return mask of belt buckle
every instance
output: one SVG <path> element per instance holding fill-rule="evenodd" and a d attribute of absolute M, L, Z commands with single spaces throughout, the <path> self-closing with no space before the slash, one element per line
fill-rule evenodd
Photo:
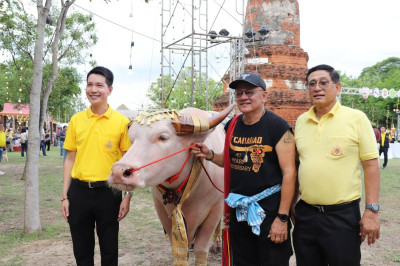
<path fill-rule="evenodd" d="M 321 206 L 315 205 L 313 206 L 317 208 L 319 212 L 325 212 L 324 207 L 325 206 Z"/>
<path fill-rule="evenodd" d="M 95 188 L 90 184 L 93 182 L 88 182 L 88 187 L 91 188 Z"/>

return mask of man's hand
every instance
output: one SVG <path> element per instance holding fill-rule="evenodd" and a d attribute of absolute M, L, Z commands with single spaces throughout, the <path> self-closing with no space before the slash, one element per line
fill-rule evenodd
<path fill-rule="evenodd" d="M 129 210 L 131 196 L 127 195 L 123 198 L 123 199 L 120 205 L 120 208 L 117 221 L 120 221 L 128 214 Z"/>
<path fill-rule="evenodd" d="M 200 158 L 210 158 L 212 155 L 212 153 L 205 144 L 201 143 L 196 143 L 197 145 L 191 148 L 191 152 L 195 157 Z"/>
<path fill-rule="evenodd" d="M 67 199 L 63 199 L 62 202 L 61 207 L 61 211 L 66 222 L 68 223 L 69 209 L 69 200 Z"/>
<path fill-rule="evenodd" d="M 270 232 L 268 236 L 271 240 L 273 242 L 277 244 L 281 243 L 287 240 L 288 233 L 287 228 L 288 225 L 286 224 L 290 221 L 286 222 L 282 222 L 277 216 L 271 226 Z"/>
<path fill-rule="evenodd" d="M 361 219 L 360 224 L 360 230 L 361 242 L 363 242 L 368 235 L 368 245 L 374 244 L 377 239 L 379 239 L 380 235 L 380 226 L 378 217 L 378 213 L 375 213 L 369 210 L 365 210 Z"/>

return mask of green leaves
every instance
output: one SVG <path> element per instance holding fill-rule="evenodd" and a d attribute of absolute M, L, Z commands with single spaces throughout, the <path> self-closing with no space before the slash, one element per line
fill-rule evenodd
<path fill-rule="evenodd" d="M 192 87 L 191 68 L 189 67 L 182 70 L 178 78 L 168 75 L 164 75 L 164 86 L 161 86 L 161 77 L 151 84 L 147 97 L 153 101 L 153 108 L 162 108 L 162 96 L 163 90 L 160 88 L 164 88 L 164 92 L 165 108 L 172 109 L 182 109 L 188 107 L 195 107 L 204 110 L 210 110 L 212 109 L 211 105 L 212 101 L 218 98 L 222 92 L 222 85 L 211 79 L 206 80 L 205 74 L 201 72 L 201 80 L 198 72 L 195 72 L 193 80 L 194 87 L 193 94 L 193 106 L 191 105 L 192 99 Z M 208 89 L 206 90 L 207 85 L 208 85 Z"/>
<path fill-rule="evenodd" d="M 382 89 L 384 88 L 389 89 L 393 88 L 398 92 L 400 88 L 400 58 L 395 57 L 391 57 L 372 66 L 364 68 L 362 72 L 358 78 L 349 77 L 345 74 L 341 75 L 342 87 L 359 88 L 367 87 L 371 89 L 377 88 Z M 363 111 L 368 116 L 370 120 L 378 125 L 383 125 L 387 127 L 392 127 L 392 124 L 397 125 L 397 116 L 393 110 L 394 109 L 400 109 L 399 98 L 381 98 L 383 97 L 376 98 L 371 95 L 365 100 L 361 95 L 342 95 L 342 104 Z"/>
<path fill-rule="evenodd" d="M 5 49 L 4 57 L 0 55 L 0 60 L 5 60 L 5 62 L 0 61 L 0 103 L 8 102 L 17 103 L 29 103 L 30 99 L 29 93 L 32 85 L 33 69 L 33 54 L 35 43 L 37 18 L 26 11 L 33 2 L 23 2 L 16 0 L 8 0 L 6 11 L 0 10 L 0 22 L 3 26 L 0 30 L 0 46 Z M 79 85 L 83 78 L 76 70 L 77 65 L 89 61 L 89 52 L 91 47 L 96 44 L 98 39 L 95 33 L 95 25 L 88 15 L 75 12 L 68 15 L 65 21 L 65 28 L 58 45 L 58 69 L 59 75 L 54 85 L 48 101 L 48 113 L 58 118 L 67 119 L 70 114 L 74 113 L 81 108 L 80 91 Z M 49 80 L 52 75 L 52 45 L 54 41 L 56 26 L 55 22 L 60 14 L 60 8 L 56 7 L 59 2 L 55 2 L 51 10 L 54 25 L 46 25 L 44 43 L 42 93 L 47 86 Z"/>

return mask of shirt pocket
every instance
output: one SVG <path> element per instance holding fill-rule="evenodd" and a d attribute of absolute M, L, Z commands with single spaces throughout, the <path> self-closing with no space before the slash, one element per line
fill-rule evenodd
<path fill-rule="evenodd" d="M 326 156 L 330 159 L 335 159 L 333 160 L 341 159 L 347 157 L 348 153 L 348 150 L 351 145 L 350 141 L 347 137 L 343 136 L 337 136 L 333 137 L 329 137 L 327 142 L 326 145 Z"/>
<path fill-rule="evenodd" d="M 105 134 L 103 141 L 103 147 L 106 152 L 115 153 L 118 149 L 118 136 L 117 136 L 114 134 Z"/>

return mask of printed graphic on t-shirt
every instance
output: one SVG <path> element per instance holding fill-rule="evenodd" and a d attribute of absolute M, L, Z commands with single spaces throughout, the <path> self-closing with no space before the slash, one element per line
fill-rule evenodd
<path fill-rule="evenodd" d="M 245 171 L 251 171 L 251 169 L 256 173 L 258 172 L 263 161 L 266 152 L 270 152 L 274 149 L 268 145 L 261 145 L 263 137 L 233 137 L 230 146 L 231 150 L 235 151 L 235 156 L 231 160 L 231 168 L 238 170 Z M 247 163 L 249 159 L 249 156 L 253 167 L 242 165 Z M 251 144 L 247 146 L 238 146 L 234 144 Z"/>

